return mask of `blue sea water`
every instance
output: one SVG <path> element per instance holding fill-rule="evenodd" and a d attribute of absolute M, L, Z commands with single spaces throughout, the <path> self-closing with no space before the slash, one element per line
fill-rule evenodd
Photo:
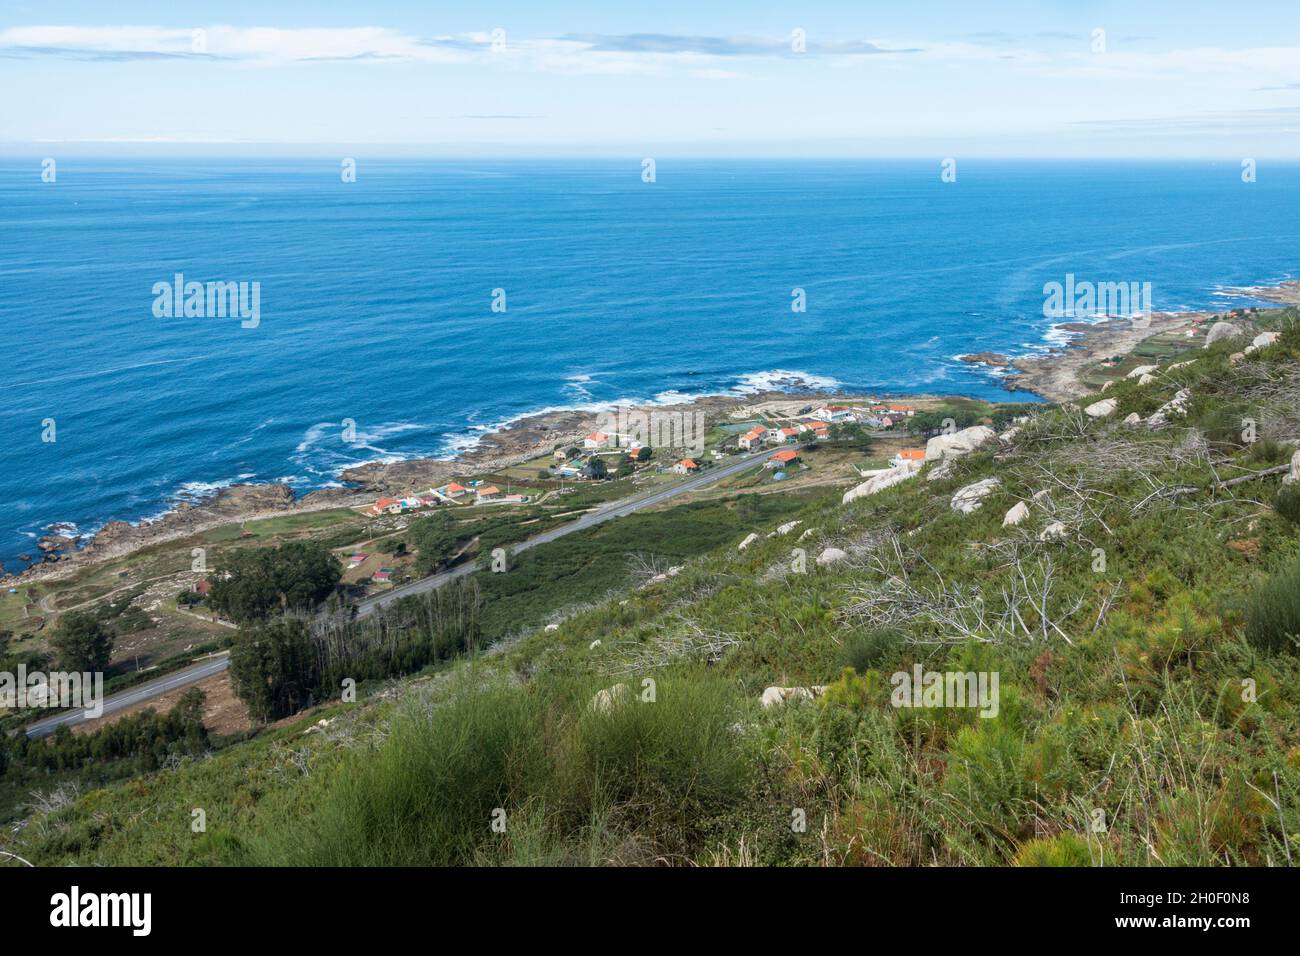
<path fill-rule="evenodd" d="M 656 183 L 642 183 L 640 162 L 364 161 L 355 183 L 342 183 L 336 160 L 62 160 L 55 184 L 41 182 L 39 160 L 2 159 L 0 164 L 0 557 L 13 571 L 52 522 L 68 522 L 87 533 L 109 519 L 141 520 L 234 481 L 286 481 L 301 493 L 334 483 L 340 469 L 369 459 L 453 454 L 493 425 L 539 409 L 754 389 L 782 383 L 892 392 L 940 392 L 1007 398 L 998 378 L 953 358 L 980 349 L 1019 354 L 1046 345 L 1053 323 L 1042 315 L 1044 283 L 1066 279 L 1151 282 L 1157 310 L 1224 307 L 1223 288 L 1275 283 L 1296 274 L 1300 250 L 1300 166 L 1261 164 L 1257 183 L 1243 183 L 1236 163 L 962 162 L 957 183 L 941 183 L 938 162 L 658 161 Z M 244 329 L 236 318 L 155 318 L 153 286 L 179 272 L 190 280 L 260 282 L 260 325 Z M 790 311 L 795 287 L 807 290 L 807 313 Z M 360 444 L 342 441 L 343 419 L 355 420 Z M 506 290 L 507 312 L 490 310 L 497 288 Z M 54 419 L 57 441 L 41 441 L 45 419 Z"/>

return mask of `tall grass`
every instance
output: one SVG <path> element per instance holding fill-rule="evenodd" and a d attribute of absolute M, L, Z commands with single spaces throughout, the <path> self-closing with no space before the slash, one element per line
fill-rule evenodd
<path fill-rule="evenodd" d="M 483 677 L 472 673 L 457 680 L 439 704 L 404 710 L 377 752 L 356 753 L 335 777 L 318 811 L 260 846 L 259 862 L 283 865 L 344 866 L 647 863 L 683 856 L 696 849 L 716 817 L 745 800 L 750 774 L 735 725 L 735 699 L 729 689 L 710 679 L 685 677 L 663 679 L 652 703 L 633 693 L 604 712 L 588 705 L 593 686 L 581 682 L 520 688 L 500 683 L 474 684 Z"/>
<path fill-rule="evenodd" d="M 1251 596 L 1247 617 L 1246 638 L 1256 649 L 1264 652 L 1295 651 L 1300 637 L 1300 558 L 1294 558 L 1284 565 Z"/>

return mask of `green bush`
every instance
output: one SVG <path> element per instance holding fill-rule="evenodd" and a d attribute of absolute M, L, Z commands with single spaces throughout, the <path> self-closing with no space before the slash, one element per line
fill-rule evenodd
<path fill-rule="evenodd" d="M 1014 858 L 1014 865 L 1024 867 L 1076 867 L 1091 866 L 1092 862 L 1087 845 L 1083 839 L 1072 833 L 1060 833 L 1054 837 L 1033 839 L 1022 845 Z"/>
<path fill-rule="evenodd" d="M 343 866 L 442 866 L 484 863 L 596 862 L 612 853 L 640 847 L 635 862 L 652 862 L 697 850 L 710 824 L 726 811 L 745 804 L 751 773 L 736 730 L 737 701 L 732 690 L 714 680 L 662 679 L 653 703 L 631 690 L 605 711 L 591 707 L 588 685 L 521 689 L 499 683 L 476 684 L 484 675 L 470 673 L 455 683 L 444 701 L 405 710 L 378 752 L 355 752 L 335 775 L 316 812 L 268 839 L 254 853 L 259 862 L 284 865 Z"/>
<path fill-rule="evenodd" d="M 1282 567 L 1251 596 L 1247 612 L 1246 638 L 1252 646 L 1263 652 L 1295 651 L 1300 634 L 1300 557 Z"/>
<path fill-rule="evenodd" d="M 846 640 L 843 649 L 843 664 L 853 668 L 859 675 L 893 661 L 904 642 L 904 637 L 900 632 L 890 629 L 884 629 L 856 633 Z"/>
<path fill-rule="evenodd" d="M 1300 525 L 1300 483 L 1283 484 L 1275 497 L 1273 504 L 1274 510 L 1281 516 L 1293 525 Z"/>

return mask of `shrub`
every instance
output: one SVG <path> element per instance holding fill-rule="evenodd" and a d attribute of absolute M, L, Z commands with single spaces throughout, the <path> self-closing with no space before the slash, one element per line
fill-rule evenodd
<path fill-rule="evenodd" d="M 1295 558 L 1283 566 L 1266 582 L 1252 594 L 1247 611 L 1246 636 L 1250 644 L 1258 650 L 1266 652 L 1295 651 L 1300 633 L 1300 558 Z"/>
<path fill-rule="evenodd" d="M 1089 866 L 1092 862 L 1086 842 L 1074 833 L 1060 833 L 1054 837 L 1033 839 L 1021 845 L 1014 859 L 1014 865 L 1024 867 L 1076 867 Z"/>
<path fill-rule="evenodd" d="M 845 642 L 843 649 L 843 662 L 860 674 L 876 669 L 894 660 L 898 652 L 903 646 L 904 638 L 900 631 L 890 629 L 883 629 L 856 633 Z"/>
<path fill-rule="evenodd" d="M 1292 525 L 1300 525 L 1300 483 L 1283 484 L 1275 497 L 1273 503 L 1274 510 Z"/>

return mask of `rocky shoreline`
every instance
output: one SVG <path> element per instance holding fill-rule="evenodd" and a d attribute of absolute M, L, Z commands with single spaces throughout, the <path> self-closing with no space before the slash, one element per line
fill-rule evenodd
<path fill-rule="evenodd" d="M 49 534 L 38 542 L 44 559 L 4 579 L 8 585 L 61 579 L 93 563 L 123 556 L 144 547 L 179 539 L 236 522 L 259 520 L 288 514 L 366 505 L 377 497 L 402 495 L 458 477 L 502 469 L 548 453 L 558 444 L 579 444 L 597 426 L 599 411 L 574 409 L 544 412 L 522 418 L 484 437 L 474 448 L 452 459 L 417 458 L 396 462 L 374 462 L 347 469 L 338 476 L 349 487 L 321 489 L 296 498 L 293 489 L 283 484 L 235 484 L 222 489 L 211 497 L 197 503 L 182 502 L 156 521 L 133 523 L 112 520 L 86 540 L 66 534 Z M 740 418 L 790 405 L 790 413 L 807 403 L 863 398 L 839 393 L 793 393 L 772 391 L 755 394 L 703 396 L 683 404 L 634 406 L 636 411 L 673 412 L 703 412 L 709 422 L 725 417 Z"/>
<path fill-rule="evenodd" d="M 512 466 L 550 452 L 556 445 L 576 443 L 597 426 L 599 411 L 570 409 L 528 415 L 484 436 L 474 448 L 452 459 L 419 458 L 396 462 L 372 462 L 345 470 L 339 476 L 349 487 L 314 490 L 298 500 L 290 487 L 282 484 L 245 484 L 229 486 L 197 504 L 181 503 L 158 520 L 135 524 L 111 520 L 85 542 L 56 525 L 37 544 L 43 560 L 7 577 L 1 564 L 0 575 L 8 584 L 61 578 L 97 561 L 124 556 L 143 547 L 178 539 L 238 521 L 258 520 L 275 516 L 367 504 L 379 496 L 397 496 L 450 479 Z M 1125 354 L 1149 337 L 1213 318 L 1221 311 L 1170 315 L 1160 313 L 1140 322 L 1123 318 L 1095 323 L 1063 323 L 1056 328 L 1076 335 L 1069 343 L 1040 354 L 1012 357 L 990 351 L 957 356 L 962 361 L 1006 372 L 1003 383 L 1010 391 L 1025 390 L 1051 401 L 1069 401 L 1090 394 L 1079 378 L 1083 370 L 1104 358 Z M 707 420 L 742 419 L 763 413 L 787 416 L 810 402 L 862 400 L 866 396 L 841 393 L 768 391 L 754 394 L 703 396 L 682 404 L 634 406 L 636 411 L 704 412 Z M 1300 281 L 1287 281 L 1276 287 L 1234 290 L 1231 295 L 1284 304 L 1300 304 Z M 926 396 L 905 396 L 911 402 L 925 401 Z M 884 399 L 904 397 L 881 394 L 870 397 Z"/>
<path fill-rule="evenodd" d="M 1084 369 L 1106 358 L 1126 354 L 1147 338 L 1163 333 L 1183 330 L 1220 313 L 1156 314 L 1142 320 L 1114 319 L 1093 323 L 1073 322 L 1060 324 L 1056 327 L 1075 336 L 1065 345 L 1040 354 L 1016 357 L 1009 362 L 1011 373 L 1003 381 L 1009 390 L 1026 390 L 1054 402 L 1075 400 L 1090 393 L 1090 389 L 1081 382 L 1080 376 Z"/>

